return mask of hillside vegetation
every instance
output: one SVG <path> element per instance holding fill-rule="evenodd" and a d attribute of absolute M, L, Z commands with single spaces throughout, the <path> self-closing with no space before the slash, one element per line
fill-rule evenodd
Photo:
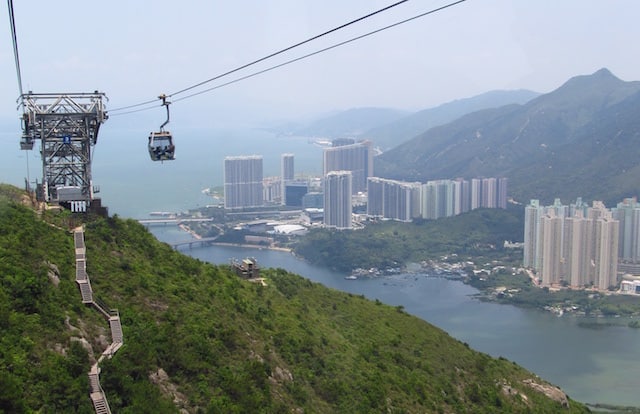
<path fill-rule="evenodd" d="M 326 288 L 280 269 L 264 269 L 267 287 L 237 278 L 227 266 L 214 266 L 183 255 L 160 243 L 136 221 L 110 218 L 70 216 L 68 212 L 36 212 L 19 204 L 23 197 L 2 186 L 0 200 L 0 392 L 0 412 L 92 412 L 86 371 L 108 342 L 106 325 L 98 313 L 83 306 L 74 279 L 74 247 L 70 229 L 83 223 L 87 249 L 87 268 L 94 291 L 120 314 L 124 332 L 124 345 L 115 357 L 102 363 L 101 382 L 114 413 L 197 413 L 320 413 L 324 412 L 403 413 L 587 412 L 586 408 L 512 362 L 476 352 L 439 329 L 396 308 Z"/>
<path fill-rule="evenodd" d="M 478 209 L 462 215 L 434 220 L 416 220 L 412 223 L 404 223 L 393 221 L 382 221 L 378 223 L 368 223 L 364 229 L 356 231 L 338 231 L 330 229 L 314 229 L 294 245 L 295 252 L 311 263 L 341 271 L 348 272 L 358 268 L 368 269 L 373 267 L 381 269 L 399 267 L 411 262 L 418 262 L 452 254 L 480 256 L 487 254 L 494 255 L 496 250 L 501 250 L 505 240 L 518 241 L 523 239 L 523 210 L 514 207 L 509 210 L 497 209 Z"/>

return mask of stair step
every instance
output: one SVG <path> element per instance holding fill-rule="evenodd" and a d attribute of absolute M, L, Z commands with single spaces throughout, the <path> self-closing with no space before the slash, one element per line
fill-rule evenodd
<path fill-rule="evenodd" d="M 103 393 L 99 392 L 91 393 L 91 397 L 94 407 L 96 414 L 110 414 L 111 412 L 105 397 Z"/>
<path fill-rule="evenodd" d="M 89 373 L 89 375 L 88 373 L 91 389 L 91 393 L 99 393 L 101 392 L 101 388 L 99 382 L 99 371 L 98 364 L 96 363 L 94 364 L 93 364 Z"/>
<path fill-rule="evenodd" d="M 86 272 L 86 260 L 76 260 L 76 281 L 83 280 L 87 280 L 88 276 Z"/>
<path fill-rule="evenodd" d="M 90 383 L 91 391 L 94 392 L 100 392 L 100 387 L 99 380 L 98 378 L 94 376 L 90 376 Z"/>
<path fill-rule="evenodd" d="M 80 288 L 83 303 L 92 303 L 93 301 L 93 295 L 92 290 L 90 284 L 87 279 L 83 281 L 77 281 L 78 284 Z"/>
<path fill-rule="evenodd" d="M 104 357 L 111 358 L 113 357 L 118 350 L 122 347 L 123 343 L 121 342 L 113 342 L 103 351 L 102 355 L 99 360 L 100 363 Z"/>
<path fill-rule="evenodd" d="M 84 238 L 84 233 L 81 229 L 80 231 L 76 230 L 74 233 L 74 243 L 76 248 L 83 248 L 85 247 Z"/>
<path fill-rule="evenodd" d="M 111 327 L 112 341 L 115 343 L 123 343 L 123 333 L 121 324 L 119 316 L 111 316 L 109 319 L 110 329 Z"/>

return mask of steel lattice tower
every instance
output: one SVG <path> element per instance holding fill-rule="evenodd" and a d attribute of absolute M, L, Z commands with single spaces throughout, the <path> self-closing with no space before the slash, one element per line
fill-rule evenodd
<path fill-rule="evenodd" d="M 21 102 L 24 111 L 22 119 L 23 133 L 21 140 L 21 149 L 31 150 L 35 141 L 40 140 L 43 171 L 42 185 L 38 189 L 38 198 L 47 202 L 57 202 L 68 206 L 73 211 L 85 211 L 94 198 L 94 190 L 91 173 L 91 147 L 96 144 L 100 125 L 108 118 L 102 101 L 106 98 L 105 94 L 96 91 L 91 93 L 57 94 L 35 94 L 31 92 L 21 95 Z"/>

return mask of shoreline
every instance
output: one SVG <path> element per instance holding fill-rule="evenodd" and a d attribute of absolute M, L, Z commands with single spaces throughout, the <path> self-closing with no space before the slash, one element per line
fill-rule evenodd
<path fill-rule="evenodd" d="M 213 241 L 209 244 L 214 245 L 248 248 L 263 249 L 293 253 L 293 250 L 289 248 L 273 246 L 262 245 L 252 244 L 239 243 L 219 242 Z M 179 224 L 178 227 L 183 231 L 188 233 L 197 240 L 201 240 L 202 236 L 185 224 Z"/>
<path fill-rule="evenodd" d="M 202 236 L 189 227 L 188 225 L 180 223 L 178 226 L 181 230 L 193 235 L 191 236 L 198 240 L 202 239 Z"/>
<path fill-rule="evenodd" d="M 432 275 L 458 280 L 478 290 L 477 300 L 505 304 L 524 309 L 533 309 L 545 312 L 550 312 L 559 317 L 566 315 L 570 315 L 587 319 L 591 317 L 602 317 L 611 316 L 625 320 L 628 324 L 620 324 L 632 329 L 640 329 L 640 323 L 637 324 L 639 313 L 634 313 L 630 315 L 604 315 L 598 308 L 584 314 L 584 310 L 579 308 L 577 303 L 561 303 L 542 301 L 534 300 L 523 303 L 512 300 L 513 293 L 509 290 L 517 290 L 516 294 L 520 294 L 520 288 L 507 289 L 506 285 L 502 292 L 498 292 L 503 285 L 497 286 L 490 284 L 481 287 L 474 278 L 476 272 L 465 271 L 462 263 L 453 264 L 445 262 L 431 260 L 420 263 L 419 269 L 396 268 L 392 269 L 354 269 L 348 274 L 359 279 L 371 278 L 398 273 L 419 273 L 426 272 Z M 286 252 L 296 255 L 291 248 L 257 244 L 220 242 L 212 241 L 211 245 L 246 248 Z M 191 234 L 197 241 L 203 237 L 198 234 L 187 225 L 181 224 L 180 229 Z M 527 271 L 526 273 L 534 288 L 539 290 L 542 295 L 542 290 L 531 271 Z M 629 319 L 624 316 L 635 319 L 636 324 L 630 325 Z M 609 296 L 612 292 L 597 292 L 601 295 Z"/>

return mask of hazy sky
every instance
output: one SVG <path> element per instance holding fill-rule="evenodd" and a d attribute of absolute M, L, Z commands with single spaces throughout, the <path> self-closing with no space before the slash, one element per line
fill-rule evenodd
<path fill-rule="evenodd" d="M 417 110 L 492 90 L 525 88 L 541 92 L 550 92 L 572 76 L 591 73 L 605 66 L 623 80 L 640 80 L 640 24 L 640 2 L 636 0 L 468 0 L 462 4 L 257 77 L 172 105 L 172 121 L 201 119 L 205 125 L 213 117 L 232 119 L 235 110 L 245 110 L 253 119 L 290 118 L 320 112 L 370 106 Z M 109 96 L 108 109 L 151 100 L 161 93 L 172 93 L 293 44 L 394 2 L 394 0 L 280 0 L 264 1 L 172 0 L 140 1 L 32 0 L 15 2 L 14 7 L 24 89 L 36 92 L 74 92 L 100 90 Z M 438 7 L 448 1 L 413 0 L 382 14 L 228 78 L 244 75 Z M 0 10 L 4 41 L 0 42 L 2 82 L 0 88 L 2 119 L 17 117 L 16 102 L 18 91 L 6 5 Z"/>

